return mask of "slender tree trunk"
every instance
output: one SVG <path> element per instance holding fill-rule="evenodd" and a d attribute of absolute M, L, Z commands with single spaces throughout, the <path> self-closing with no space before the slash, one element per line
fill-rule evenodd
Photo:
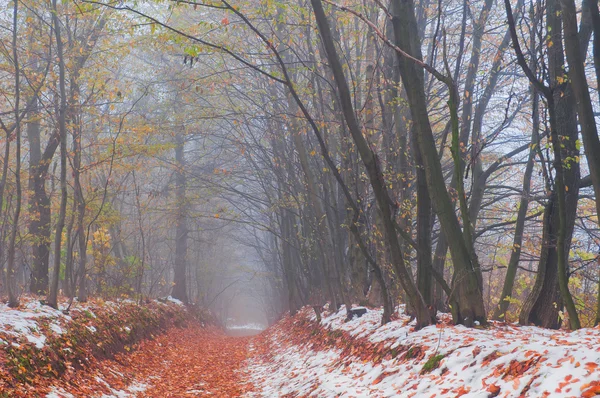
<path fill-rule="evenodd" d="M 389 244 L 393 265 L 398 275 L 400 282 L 408 297 L 417 317 L 417 327 L 422 327 L 430 324 L 434 321 L 405 264 L 405 260 L 399 243 L 391 209 L 392 205 L 378 160 L 364 137 L 353 109 L 350 92 L 332 37 L 330 28 L 320 0 L 311 0 L 318 27 L 330 64 L 341 101 L 341 105 L 345 120 L 365 167 L 379 207 L 383 215 L 384 235 Z"/>
<path fill-rule="evenodd" d="M 73 228 L 75 223 L 76 207 L 76 203 L 73 203 L 71 213 L 66 224 L 66 233 L 65 231 L 66 238 L 65 245 L 66 249 L 65 268 L 65 272 L 63 284 L 64 292 L 65 295 L 70 298 L 74 297 L 75 285 L 73 278 L 74 253 Z"/>
<path fill-rule="evenodd" d="M 174 279 L 174 283 L 172 293 L 173 297 L 180 300 L 185 303 L 188 303 L 187 288 L 187 240 L 188 236 L 187 219 L 186 182 L 185 170 L 184 139 L 183 133 L 178 133 L 175 138 L 176 140 L 175 154 L 176 168 L 175 175 L 176 211 L 175 252 Z"/>
<path fill-rule="evenodd" d="M 66 95 L 66 88 L 65 67 L 63 51 L 63 43 L 61 37 L 61 30 L 58 17 L 57 4 L 57 0 L 52 0 L 52 17 L 57 49 L 57 53 L 59 68 L 59 88 L 60 102 L 58 116 L 61 155 L 60 160 L 61 165 L 60 174 L 60 187 L 61 197 L 60 208 L 55 232 L 54 245 L 54 250 L 53 275 L 48 298 L 48 305 L 58 309 L 58 292 L 60 275 L 61 259 L 62 235 L 65 223 L 67 200 L 67 140 L 66 117 L 67 100 Z"/>
<path fill-rule="evenodd" d="M 539 141 L 539 135 L 538 131 L 539 127 L 539 98 L 535 90 L 531 90 L 533 99 L 532 108 L 532 137 L 529 154 L 523 179 L 522 194 L 519 204 L 511 254 L 508 264 L 502 292 L 496 309 L 493 316 L 497 320 L 505 320 L 506 314 L 510 304 L 509 299 L 512 295 L 515 277 L 517 272 L 517 268 L 521 255 L 524 230 L 528 207 L 530 199 L 531 182 L 536 150 L 536 146 Z"/>
<path fill-rule="evenodd" d="M 417 199 L 417 238 L 416 240 L 418 249 L 417 254 L 417 286 L 433 316 L 436 316 L 437 311 L 434 294 L 432 252 L 431 230 L 432 228 L 432 207 L 427 186 L 426 175 L 419 147 L 416 129 L 412 128 L 412 136 L 416 171 Z"/>
<path fill-rule="evenodd" d="M 594 326 L 598 326 L 600 323 L 600 257 L 598 257 L 597 260 L 598 273 L 598 277 L 599 281 L 597 285 L 597 297 L 596 310 L 596 314 L 594 324 Z"/>
<path fill-rule="evenodd" d="M 87 272 L 87 248 L 88 234 L 84 226 L 85 208 L 85 203 L 82 208 L 82 204 L 80 201 L 77 206 L 78 209 L 77 214 L 77 231 L 79 254 L 79 265 L 76 274 L 75 280 L 78 285 L 78 290 L 77 297 L 79 302 L 86 302 L 88 298 L 88 294 L 87 281 L 88 277 Z"/>
<path fill-rule="evenodd" d="M 135 170 L 132 174 L 134 184 L 135 196 L 136 200 L 137 216 L 137 220 L 141 242 L 141 252 L 139 268 L 137 276 L 136 292 L 139 298 L 140 303 L 143 296 L 142 288 L 143 286 L 144 272 L 146 264 L 145 262 L 146 258 L 146 235 L 144 229 L 143 216 L 143 212 L 140 197 L 141 199 L 141 195 L 140 188 L 136 180 Z M 200 276 L 196 275 L 196 281 L 199 282 L 199 277 Z M 197 298 L 196 303 L 198 304 L 199 300 Z M 200 295 L 197 293 L 197 297 Z M 198 289 L 199 294 L 200 289 Z"/>
<path fill-rule="evenodd" d="M 429 120 L 424 90 L 424 72 L 421 66 L 399 55 L 401 75 L 407 95 L 414 126 L 417 130 L 419 147 L 423 161 L 429 194 L 450 248 L 455 269 L 453 280 L 454 293 L 452 298 L 453 316 L 455 322 L 471 326 L 478 322 L 482 324 L 487 322 L 482 293 L 481 271 L 476 261 L 472 240 L 469 240 L 471 225 L 466 219 L 462 231 L 446 186 Z M 412 0 L 394 0 L 391 7 L 396 45 L 417 59 L 422 59 Z M 461 210 L 463 217 L 468 216 L 462 203 Z M 457 128 L 458 120 L 454 120 L 454 132 Z M 451 108 L 456 107 L 456 103 L 451 104 Z M 458 141 L 452 144 L 458 147 Z M 457 186 L 462 183 L 459 178 Z"/>
<path fill-rule="evenodd" d="M 18 231 L 18 226 L 21 209 L 22 190 L 20 174 L 21 172 L 21 128 L 19 119 L 20 105 L 20 69 L 17 48 L 18 7 L 18 0 L 14 0 L 13 15 L 13 33 L 12 44 L 13 62 L 15 69 L 15 107 L 14 111 L 15 119 L 15 136 L 16 162 L 15 171 L 16 195 L 16 202 L 8 248 L 7 265 L 7 287 L 9 299 L 8 306 L 14 308 L 19 306 L 19 299 L 17 289 L 15 264 L 16 239 Z"/>
<path fill-rule="evenodd" d="M 525 225 L 525 221 L 530 200 L 531 182 L 535 158 L 540 140 L 539 133 L 540 124 L 539 109 L 539 95 L 533 84 L 530 83 L 530 93 L 532 100 L 532 129 L 529 153 L 522 184 L 522 195 L 519 204 L 513 240 L 513 246 L 504 281 L 503 288 L 498 305 L 493 316 L 496 320 L 506 320 L 506 313 L 510 305 L 509 299 L 512 295 L 513 288 L 522 249 L 523 234 Z M 533 73 L 537 75 L 537 55 L 540 48 L 536 40 L 536 35 L 531 35 L 530 40 L 530 51 L 534 56 L 530 56 L 530 67 Z M 530 14 L 534 21 L 533 25 L 536 26 L 540 19 L 534 17 L 535 13 L 533 4 L 531 4 Z M 505 39 L 510 40 L 509 31 Z"/>
<path fill-rule="evenodd" d="M 584 0 L 582 5 L 587 5 L 590 11 L 592 24 L 594 34 L 593 39 L 593 55 L 596 78 L 597 87 L 600 87 L 600 12 L 598 2 L 597 0 Z M 582 50 L 580 54 L 584 55 L 588 52 Z M 600 90 L 598 90 L 598 96 L 600 100 Z M 587 45 L 584 48 L 582 45 L 583 50 L 587 49 Z M 587 40 L 585 43 L 587 44 Z"/>

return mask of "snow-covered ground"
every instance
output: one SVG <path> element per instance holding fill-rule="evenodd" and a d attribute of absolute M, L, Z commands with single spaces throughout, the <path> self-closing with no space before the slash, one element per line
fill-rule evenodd
<path fill-rule="evenodd" d="M 370 310 L 362 317 L 346 322 L 344 309 L 322 318 L 321 327 L 344 332 L 333 335 L 340 339 L 355 339 L 357 347 L 365 347 L 365 343 L 384 347 L 385 356 L 370 360 L 359 354 L 350 354 L 332 346 L 325 347 L 313 338 L 307 343 L 299 343 L 290 337 L 290 327 L 276 326 L 268 336 L 271 354 L 250 359 L 248 367 L 257 391 L 253 396 L 272 397 L 288 394 L 293 396 L 336 397 L 543 397 L 582 397 L 600 395 L 600 328 L 584 329 L 571 332 L 496 323 L 487 328 L 470 329 L 443 322 L 414 332 L 408 318 L 401 313 L 398 320 L 381 327 L 381 310 Z M 300 322 L 303 316 L 317 322 L 311 311 L 304 309 L 293 322 Z M 434 369 L 428 371 L 422 370 L 426 364 Z M 305 333 L 311 335 L 310 327 Z"/>
<path fill-rule="evenodd" d="M 19 308 L 13 309 L 4 304 L 0 304 L 0 345 L 16 347 L 21 348 L 25 342 L 31 343 L 39 350 L 47 349 L 48 340 L 54 335 L 61 335 L 67 331 L 78 313 L 85 313 L 85 317 L 91 319 L 97 318 L 98 311 L 107 311 L 122 314 L 126 305 L 135 304 L 135 301 L 125 299 L 117 301 L 92 301 L 85 303 L 73 302 L 68 313 L 65 311 L 68 305 L 66 301 L 60 302 L 58 310 L 42 304 L 38 298 L 23 295 Z M 148 388 L 147 384 L 134 381 L 120 388 L 113 388 L 98 375 L 94 381 L 107 392 L 89 396 L 99 398 L 115 398 L 134 397 Z M 71 398 L 76 396 L 59 387 L 53 387 L 50 392 L 34 396 L 45 396 L 49 398 Z M 160 306 L 184 305 L 180 301 L 169 297 L 163 300 L 154 302 Z M 94 334 L 98 332 L 98 325 L 85 325 L 87 329 Z M 130 331 L 130 326 L 122 325 L 122 330 Z M 0 397 L 2 395 L 4 383 L 0 382 Z M 122 317 L 125 322 L 127 317 Z M 25 352 L 23 355 L 30 355 Z M 67 346 L 66 350 L 71 350 Z M 48 383 L 48 379 L 43 382 Z"/>
<path fill-rule="evenodd" d="M 39 300 L 31 297 L 21 297 L 21 307 L 16 309 L 10 308 L 4 303 L 0 303 L 0 333 L 5 333 L 12 336 L 17 336 L 24 337 L 39 349 L 43 348 L 45 343 L 46 338 L 39 328 L 39 321 L 45 319 L 49 321 L 49 326 L 52 331 L 57 334 L 62 334 L 64 325 L 72 320 L 70 316 L 65 314 L 64 311 L 69 304 L 65 302 L 59 304 L 58 310 L 42 304 Z M 88 314 L 95 317 L 90 305 L 75 301 L 71 306 L 70 311 L 87 311 Z M 123 299 L 118 302 L 106 301 L 103 305 L 115 307 L 116 311 L 121 303 L 136 303 L 132 300 Z M 168 296 L 164 301 L 180 305 L 184 305 L 181 301 Z M 0 344 L 5 344 L 7 343 L 0 338 Z M 157 303 L 162 304 L 159 300 Z"/>
<path fill-rule="evenodd" d="M 142 393 L 149 387 L 145 384 L 141 383 L 134 383 L 126 389 L 122 390 L 117 390 L 112 388 L 112 387 L 102 380 L 97 380 L 104 385 L 110 390 L 110 394 L 99 394 L 92 398 L 132 398 L 136 397 L 138 393 Z M 76 398 L 76 396 L 72 394 L 65 391 L 61 388 L 54 387 L 51 392 L 46 395 L 46 398 Z"/>
<path fill-rule="evenodd" d="M 62 329 L 61 324 L 65 321 L 71 321 L 70 317 L 66 315 L 60 310 L 56 310 L 48 306 L 43 305 L 37 300 L 25 300 L 24 304 L 18 309 L 9 308 L 5 303 L 0 304 L 0 333 L 4 333 L 15 336 L 24 336 L 29 342 L 34 344 L 38 348 L 43 348 L 46 338 L 39 330 L 38 321 L 43 318 L 47 318 L 51 320 L 50 327 L 56 334 L 62 334 Z M 3 342 L 0 338 L 0 342 L 7 343 Z"/>
<path fill-rule="evenodd" d="M 251 323 L 247 323 L 245 324 L 228 324 L 227 327 L 228 330 L 251 330 L 262 331 L 266 329 L 266 326 L 262 325 L 263 324 Z"/>

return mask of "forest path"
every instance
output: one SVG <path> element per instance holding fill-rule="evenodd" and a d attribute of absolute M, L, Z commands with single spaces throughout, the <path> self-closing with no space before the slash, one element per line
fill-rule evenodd
<path fill-rule="evenodd" d="M 115 398 L 130 397 L 174 398 L 195 397 L 239 397 L 252 390 L 252 385 L 246 381 L 248 375 L 244 370 L 244 363 L 252 353 L 250 346 L 253 337 L 231 337 L 216 329 L 205 329 L 198 326 L 191 326 L 183 329 L 174 328 L 164 334 L 143 342 L 134 351 L 121 353 L 113 359 L 102 361 L 84 376 L 55 385 L 52 397 L 93 397 L 98 396 Z"/>
<path fill-rule="evenodd" d="M 176 329 L 165 335 L 144 344 L 140 349 L 125 357 L 129 367 L 133 372 L 137 381 L 149 385 L 146 390 L 138 393 L 137 397 L 190 397 L 196 396 L 239 397 L 249 386 L 243 381 L 242 366 L 244 361 L 248 358 L 250 337 L 230 337 L 220 333 L 210 332 L 200 328 L 191 327 L 184 329 Z"/>

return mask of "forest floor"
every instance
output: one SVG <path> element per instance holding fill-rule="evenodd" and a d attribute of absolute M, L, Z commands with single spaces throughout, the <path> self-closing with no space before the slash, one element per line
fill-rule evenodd
<path fill-rule="evenodd" d="M 286 317 L 253 342 L 253 347 L 259 354 L 247 362 L 254 388 L 251 397 L 356 397 L 422 397 L 426 398 L 457 397 L 485 398 L 490 397 L 600 397 L 600 328 L 588 328 L 575 331 L 553 330 L 494 321 L 484 327 L 468 328 L 452 324 L 449 314 L 438 314 L 438 324 L 418 330 L 414 330 L 414 323 L 400 307 L 393 321 L 381 327 L 381 309 L 371 309 L 362 317 L 347 321 L 343 308 L 335 313 L 324 313 L 320 324 L 311 309 L 305 308 L 292 318 Z"/>
<path fill-rule="evenodd" d="M 75 380 L 59 382 L 52 387 L 52 393 L 46 396 L 51 398 L 92 397 L 116 398 L 133 397 L 204 397 L 239 397 L 251 390 L 252 386 L 243 380 L 248 378 L 242 367 L 249 354 L 250 337 L 230 337 L 215 328 L 211 329 L 190 326 L 186 328 L 174 328 L 152 340 L 143 341 L 134 352 L 118 354 L 114 359 L 102 361 Z"/>
<path fill-rule="evenodd" d="M 129 300 L 112 302 L 97 300 L 86 303 L 76 303 L 66 312 L 69 303 L 62 301 L 59 311 L 43 305 L 39 297 L 23 297 L 19 308 L 10 308 L 0 303 L 0 397 L 63 398 L 195 397 L 200 396 L 223 397 L 238 397 L 249 391 L 252 385 L 243 381 L 250 378 L 244 373 L 244 365 L 251 352 L 249 337 L 244 337 L 244 330 L 236 330 L 238 337 L 227 336 L 204 311 L 185 307 L 176 300 L 150 301 L 139 304 Z"/>
<path fill-rule="evenodd" d="M 252 337 L 243 336 L 244 330 L 235 330 L 230 337 L 217 327 L 195 321 L 189 322 L 183 327 L 174 325 L 124 348 L 109 359 L 92 359 L 81 369 L 64 371 L 60 377 L 38 377 L 32 380 L 26 393 L 8 394 L 0 387 L 0 396 L 64 398 L 195 397 L 251 398 L 300 397 L 436 397 L 600 397 L 600 327 L 575 331 L 551 330 L 492 321 L 488 326 L 469 329 L 451 324 L 448 314 L 439 314 L 437 325 L 415 330 L 413 323 L 400 307 L 393 322 L 380 326 L 381 309 L 371 309 L 361 317 L 345 322 L 345 311 L 325 312 L 319 324 L 312 310 L 305 308 L 293 317 L 286 317 L 263 333 Z M 25 344 L 45 352 L 55 344 L 53 333 L 63 336 L 63 344 L 73 327 L 56 321 L 60 316 L 42 307 L 30 305 L 28 314 L 42 314 L 52 320 L 45 339 L 37 332 L 23 337 L 19 353 L 23 354 Z M 23 320 L 26 311 L 0 309 L 0 331 L 3 318 L 20 327 L 21 333 L 32 329 L 31 319 Z M 103 314 L 95 307 L 96 317 L 73 317 L 70 323 L 95 322 L 98 328 L 85 323 L 81 328 L 94 330 L 88 336 L 102 337 Z M 183 307 L 171 304 L 152 304 L 149 312 L 180 311 Z M 129 329 L 119 318 L 109 317 L 122 325 L 116 329 Z M 121 314 L 109 309 L 108 314 Z"/>

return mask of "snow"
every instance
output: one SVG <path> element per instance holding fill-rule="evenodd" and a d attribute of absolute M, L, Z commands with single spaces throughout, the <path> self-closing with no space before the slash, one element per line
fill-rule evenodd
<path fill-rule="evenodd" d="M 96 377 L 96 381 L 100 382 L 100 383 L 105 385 L 110 391 L 110 395 L 108 394 L 104 394 L 99 398 L 131 398 L 137 396 L 137 394 L 143 392 L 148 388 L 147 384 L 136 382 L 132 384 L 124 390 L 118 390 L 114 389 L 105 381 L 99 377 Z"/>
<path fill-rule="evenodd" d="M 238 325 L 232 324 L 227 326 L 228 331 L 229 330 L 253 330 L 262 331 L 266 329 L 265 325 L 254 323 L 247 323 L 242 325 Z"/>
<path fill-rule="evenodd" d="M 45 346 L 46 338 L 40 329 L 40 321 L 44 320 L 48 322 L 48 325 L 51 332 L 59 335 L 64 333 L 63 327 L 73 319 L 63 311 L 67 308 L 66 303 L 59 305 L 59 309 L 54 309 L 46 305 L 43 305 L 39 300 L 32 297 L 25 296 L 21 298 L 21 306 L 15 309 L 8 307 L 5 303 L 0 303 L 0 335 L 4 334 L 12 336 L 24 338 L 30 343 L 34 344 L 36 348 L 41 349 Z M 89 318 L 97 318 L 89 303 L 81 303 L 76 300 L 70 311 L 75 311 L 84 312 Z M 109 308 L 113 311 L 118 311 L 120 303 L 135 303 L 135 301 L 127 299 L 123 299 L 118 301 L 109 301 L 103 302 L 104 308 Z M 183 305 L 180 301 L 169 297 L 167 300 L 176 304 Z M 98 330 L 93 326 L 86 326 L 93 334 Z M 123 328 L 129 332 L 131 329 L 126 326 Z M 0 344 L 4 344 L 7 342 L 0 339 Z"/>
<path fill-rule="evenodd" d="M 95 398 L 131 398 L 135 397 L 139 394 L 147 390 L 149 386 L 147 384 L 136 382 L 132 384 L 124 390 L 118 390 L 111 387 L 106 381 L 99 377 L 95 377 L 95 380 L 106 387 L 110 392 L 109 394 L 96 395 Z M 61 388 L 53 387 L 51 391 L 46 395 L 46 398 L 75 398 L 75 396 Z"/>
<path fill-rule="evenodd" d="M 75 396 L 71 394 L 66 392 L 62 389 L 58 388 L 53 388 L 50 393 L 46 394 L 46 398 L 75 398 Z"/>
<path fill-rule="evenodd" d="M 551 330 L 493 322 L 489 328 L 470 329 L 443 323 L 414 331 L 409 319 L 400 309 L 400 319 L 380 326 L 382 310 L 370 310 L 361 317 L 345 322 L 346 312 L 342 309 L 336 313 L 323 317 L 321 327 L 344 331 L 356 339 L 363 339 L 374 344 L 383 344 L 391 353 L 393 348 L 406 351 L 408 347 L 421 347 L 425 354 L 412 359 L 388 355 L 379 363 L 354 357 L 343 357 L 338 349 L 314 349 L 308 346 L 289 343 L 288 331 L 276 328 L 270 334 L 272 353 L 268 359 L 256 358 L 250 360 L 248 368 L 258 392 L 250 396 L 267 397 L 289 394 L 293 395 L 323 397 L 422 397 L 437 397 L 456 396 L 463 392 L 465 397 L 490 397 L 490 388 L 499 388 L 499 397 L 527 396 L 532 397 L 579 397 L 589 384 L 600 379 L 600 328 L 584 329 L 573 332 Z M 435 355 L 443 355 L 438 368 L 428 373 L 421 372 L 426 362 Z M 300 315 L 316 320 L 314 314 L 306 309 Z M 520 364 L 524 365 L 520 371 L 511 371 L 511 365 L 515 367 Z"/>
<path fill-rule="evenodd" d="M 179 305 L 183 306 L 184 305 L 182 301 L 178 299 L 173 298 L 172 296 L 169 296 L 165 299 L 168 301 L 176 304 Z"/>
<path fill-rule="evenodd" d="M 28 342 L 40 350 L 45 347 L 47 338 L 52 340 L 52 336 L 65 333 L 74 319 L 65 312 L 67 303 L 62 303 L 57 310 L 41 303 L 38 298 L 30 296 L 22 296 L 19 308 L 13 309 L 4 304 L 0 304 L 0 344 L 10 344 L 16 347 Z M 135 303 L 135 301 L 125 299 L 116 301 L 93 301 L 89 303 L 81 303 L 75 300 L 70 309 L 70 313 L 78 313 L 84 315 L 92 323 L 97 316 L 92 309 L 102 306 L 104 311 L 118 312 L 122 310 L 121 305 L 125 303 Z M 133 383 L 125 388 L 121 385 L 117 388 L 113 388 L 99 376 L 95 381 L 107 387 L 103 390 L 108 394 L 92 396 L 95 398 L 126 398 L 138 396 L 149 388 L 149 384 L 138 382 Z M 76 396 L 55 385 L 45 396 L 49 398 L 73 398 Z M 98 333 L 98 327 L 87 323 L 85 327 L 92 333 Z M 121 330 L 132 331 L 131 327 L 123 325 Z M 126 377 L 118 372 L 111 371 L 121 378 Z M 63 347 L 63 351 L 73 351 L 68 347 Z M 168 300 L 176 304 L 181 304 L 176 300 Z"/>
<path fill-rule="evenodd" d="M 44 318 L 51 319 L 50 328 L 54 333 L 61 334 L 62 330 L 60 324 L 61 320 L 67 321 L 71 319 L 60 310 L 56 310 L 48 306 L 43 305 L 37 300 L 29 300 L 24 302 L 23 306 L 17 309 L 10 308 L 5 304 L 0 304 L 0 333 L 3 333 L 14 336 L 22 336 L 39 349 L 43 348 L 45 343 L 46 338 L 39 329 L 38 321 Z"/>
<path fill-rule="evenodd" d="M 147 390 L 148 386 L 147 384 L 140 383 L 136 382 L 124 390 L 115 390 L 107 383 L 102 379 L 96 376 L 96 381 L 97 381 L 104 385 L 110 390 L 110 394 L 103 394 L 97 398 L 131 398 L 136 397 L 138 393 L 141 393 Z M 46 398 L 75 398 L 75 396 L 65 391 L 61 388 L 54 387 L 51 392 L 46 395 Z"/>

